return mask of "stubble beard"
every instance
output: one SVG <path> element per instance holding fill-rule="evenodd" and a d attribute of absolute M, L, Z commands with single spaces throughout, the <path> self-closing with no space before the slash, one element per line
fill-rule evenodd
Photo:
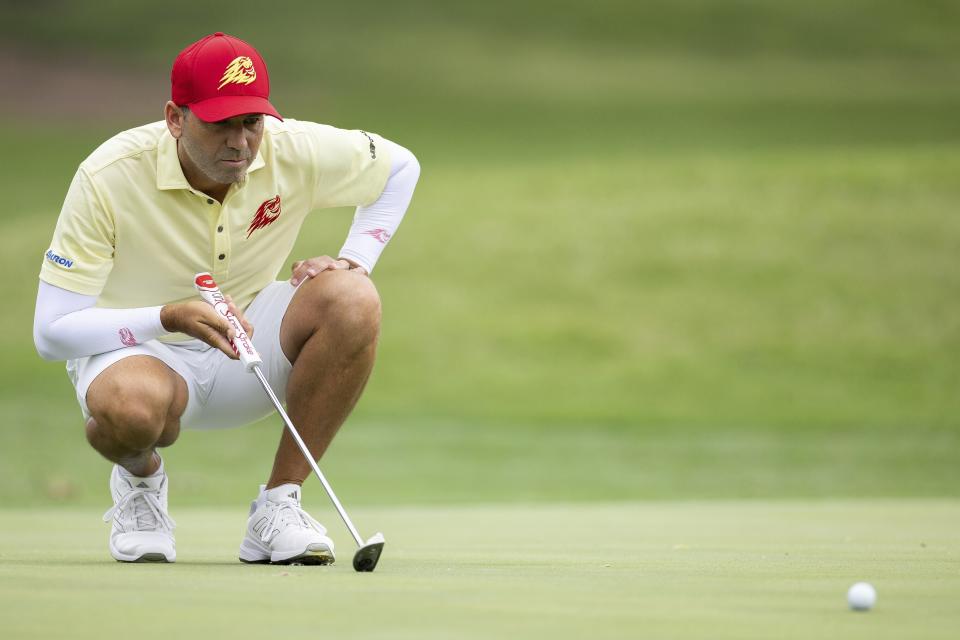
<path fill-rule="evenodd" d="M 226 167 L 220 164 L 216 158 L 209 159 L 189 141 L 181 136 L 179 142 L 183 147 L 185 153 L 196 168 L 208 179 L 219 184 L 231 184 L 239 182 L 245 177 L 250 161 L 246 162 L 244 166 L 237 168 Z"/>

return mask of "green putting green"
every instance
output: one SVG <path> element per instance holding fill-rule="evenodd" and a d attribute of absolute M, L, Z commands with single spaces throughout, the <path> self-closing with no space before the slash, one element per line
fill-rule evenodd
<path fill-rule="evenodd" d="M 356 574 L 349 565 L 353 550 L 348 533 L 317 495 L 307 506 L 326 523 L 338 545 L 339 562 L 330 567 L 244 566 L 235 559 L 245 516 L 243 509 L 171 508 L 177 522 L 178 562 L 172 565 L 129 565 L 113 562 L 105 548 L 108 529 L 94 509 L 0 510 L 0 612 L 8 638 L 105 638 L 128 634 L 134 621 L 139 638 L 202 637 L 244 638 L 330 636 L 357 638 L 705 638 L 953 638 L 960 621 L 957 529 L 960 525 L 960 503 L 954 500 L 630 502 L 588 505 L 359 508 L 352 514 L 366 536 L 383 529 L 388 542 L 376 573 Z M 860 579 L 871 582 L 879 592 L 876 608 L 864 614 L 847 610 L 846 589 Z"/>

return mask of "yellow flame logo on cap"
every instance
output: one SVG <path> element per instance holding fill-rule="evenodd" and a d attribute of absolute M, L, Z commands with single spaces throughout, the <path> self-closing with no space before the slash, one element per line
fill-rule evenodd
<path fill-rule="evenodd" d="M 216 88 L 219 90 L 225 85 L 231 83 L 240 84 L 244 85 L 253 83 L 256 79 L 256 73 L 251 58 L 244 56 L 239 56 L 229 63 L 221 79 L 220 85 Z"/>

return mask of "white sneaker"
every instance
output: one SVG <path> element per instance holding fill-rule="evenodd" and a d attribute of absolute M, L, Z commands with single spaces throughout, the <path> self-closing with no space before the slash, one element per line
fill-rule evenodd
<path fill-rule="evenodd" d="M 326 529 L 302 509 L 300 504 L 301 486 L 293 484 L 283 484 L 268 491 L 261 484 L 259 497 L 252 503 L 245 536 L 240 548 L 239 559 L 246 563 L 306 564 L 316 565 L 332 564 L 335 560 L 333 542 L 326 534 Z"/>
<path fill-rule="evenodd" d="M 116 464 L 113 468 L 109 484 L 115 505 L 105 513 L 103 518 L 105 522 L 113 521 L 109 544 L 110 553 L 116 560 L 126 562 L 175 562 L 176 555 L 173 531 L 175 524 L 167 513 L 167 499 L 168 487 L 167 478 L 162 465 L 153 476 L 142 478 L 133 476 Z"/>

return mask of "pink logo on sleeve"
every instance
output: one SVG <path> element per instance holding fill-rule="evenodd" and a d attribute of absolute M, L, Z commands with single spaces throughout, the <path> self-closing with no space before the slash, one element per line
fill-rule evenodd
<path fill-rule="evenodd" d="M 361 232 L 371 236 L 380 242 L 380 243 L 385 244 L 390 239 L 391 235 L 388 231 L 382 228 L 377 228 Z"/>
<path fill-rule="evenodd" d="M 121 342 L 126 346 L 133 346 L 137 345 L 137 341 L 133 333 L 129 328 L 123 327 L 118 331 L 120 338 Z"/>

